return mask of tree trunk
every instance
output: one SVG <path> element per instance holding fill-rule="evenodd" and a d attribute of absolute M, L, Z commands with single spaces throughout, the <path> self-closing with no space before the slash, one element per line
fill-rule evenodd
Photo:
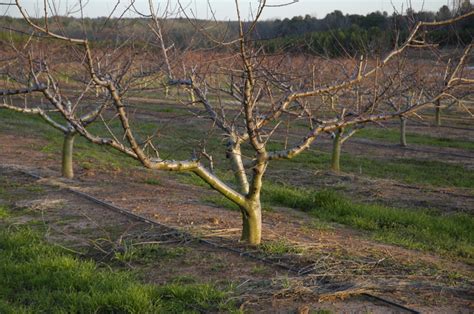
<path fill-rule="evenodd" d="M 64 137 L 62 156 L 62 176 L 66 178 L 71 179 L 74 177 L 73 164 L 73 149 L 74 141 L 76 134 L 74 133 L 66 133 Z"/>
<path fill-rule="evenodd" d="M 441 126 L 441 107 L 440 100 L 438 100 L 436 101 L 435 112 L 435 120 L 436 126 Z"/>
<path fill-rule="evenodd" d="M 190 98 L 191 101 L 194 105 L 196 102 L 196 100 L 194 91 L 191 87 L 189 90 Z"/>
<path fill-rule="evenodd" d="M 242 160 L 241 150 L 240 145 L 233 145 L 229 152 L 233 169 L 234 175 L 238 183 L 240 188 L 240 192 L 246 195 L 247 194 L 249 193 L 249 184 L 248 180 Z"/>
<path fill-rule="evenodd" d="M 400 145 L 404 147 L 408 146 L 407 145 L 406 136 L 406 125 L 407 121 L 406 117 L 402 116 L 400 116 Z"/>
<path fill-rule="evenodd" d="M 258 245 L 261 243 L 262 225 L 262 220 L 261 205 L 260 201 L 254 201 L 245 208 L 242 209 L 242 215 L 243 223 L 242 230 L 241 241 L 253 245 Z"/>
<path fill-rule="evenodd" d="M 331 169 L 335 172 L 340 172 L 340 158 L 342 142 L 343 129 L 338 129 L 333 140 L 332 160 L 331 165 Z"/>

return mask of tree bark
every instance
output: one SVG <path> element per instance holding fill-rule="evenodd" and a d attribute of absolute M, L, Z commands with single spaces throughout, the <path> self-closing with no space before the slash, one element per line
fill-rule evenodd
<path fill-rule="evenodd" d="M 242 230 L 241 241 L 253 245 L 258 245 L 261 243 L 262 225 L 262 221 L 261 204 L 259 200 L 251 203 L 245 208 L 242 209 L 242 222 L 243 220 Z"/>
<path fill-rule="evenodd" d="M 406 136 L 406 127 L 407 121 L 406 117 L 402 116 L 400 116 L 400 145 L 404 147 L 408 146 L 407 145 Z"/>
<path fill-rule="evenodd" d="M 229 151 L 230 156 L 234 175 L 239 185 L 240 192 L 246 196 L 249 192 L 249 184 L 248 180 L 242 160 L 241 148 L 239 144 L 234 144 Z"/>
<path fill-rule="evenodd" d="M 342 129 L 338 129 L 335 134 L 335 136 L 333 140 L 333 147 L 332 154 L 331 169 L 335 172 L 340 172 L 340 158 L 342 142 L 342 137 L 344 130 Z"/>
<path fill-rule="evenodd" d="M 440 100 L 438 100 L 436 101 L 435 110 L 435 120 L 436 126 L 441 126 L 441 107 Z"/>
<path fill-rule="evenodd" d="M 62 176 L 66 178 L 71 179 L 74 177 L 73 164 L 73 149 L 74 141 L 76 134 L 76 133 L 72 132 L 74 133 L 66 133 L 64 137 L 62 156 Z"/>

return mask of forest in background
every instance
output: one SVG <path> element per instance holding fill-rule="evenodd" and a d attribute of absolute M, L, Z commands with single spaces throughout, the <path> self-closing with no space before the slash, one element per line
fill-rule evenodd
<path fill-rule="evenodd" d="M 308 15 L 282 19 L 259 21 L 252 34 L 256 45 L 261 45 L 268 53 L 285 52 L 306 53 L 333 57 L 342 56 L 353 56 L 358 54 L 377 55 L 394 47 L 395 43 L 404 41 L 411 25 L 419 21 L 436 21 L 444 20 L 471 11 L 473 6 L 469 0 L 465 0 L 455 11 L 444 5 L 436 12 L 424 11 L 416 12 L 409 8 L 404 14 L 395 13 L 390 15 L 386 12 L 375 11 L 366 15 L 346 14 L 337 10 L 320 19 Z M 133 37 L 134 41 L 129 43 L 135 45 L 150 45 L 151 39 L 155 36 L 149 29 L 149 20 L 144 18 L 112 18 L 104 17 L 79 19 L 74 17 L 54 16 L 49 18 L 49 27 L 56 32 L 77 38 L 86 37 L 97 45 L 114 43 L 121 46 Z M 168 18 L 161 23 L 168 40 L 181 50 L 191 47 L 205 49 L 216 49 L 218 45 L 207 37 L 202 35 L 199 29 L 204 29 L 218 41 L 225 41 L 235 37 L 238 32 L 238 21 L 218 21 L 196 20 L 191 21 L 185 18 Z M 441 27 L 430 33 L 431 40 L 443 46 L 465 45 L 469 43 L 474 34 L 474 19 L 470 18 L 451 26 Z M 0 18 L 0 27 L 5 31 L 0 34 L 0 40 L 24 40 L 28 37 L 27 27 L 22 19 L 5 16 Z M 25 33 L 19 32 L 23 28 Z"/>

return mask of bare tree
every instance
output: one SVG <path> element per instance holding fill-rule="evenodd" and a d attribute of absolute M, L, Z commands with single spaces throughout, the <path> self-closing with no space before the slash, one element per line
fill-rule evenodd
<path fill-rule="evenodd" d="M 202 65 L 196 65 L 191 77 L 175 78 L 173 83 L 191 87 L 202 108 L 196 115 L 210 120 L 212 125 L 219 130 L 226 142 L 226 151 L 231 163 L 236 183 L 225 182 L 203 164 L 200 158 L 205 155 L 203 151 L 183 160 L 162 159 L 155 136 L 139 137 L 130 122 L 130 106 L 126 97 L 131 85 L 123 82 L 124 78 L 135 78 L 133 61 L 127 67 L 117 65 L 120 69 L 119 74 L 99 68 L 94 50 L 87 39 L 77 39 L 56 33 L 32 20 L 17 0 L 16 4 L 28 24 L 39 33 L 61 42 L 75 44 L 84 56 L 84 69 L 94 85 L 105 90 L 113 105 L 114 113 L 119 119 L 123 136 L 99 136 L 86 129 L 77 116 L 66 107 L 50 89 L 42 90 L 43 95 L 48 99 L 75 130 L 93 143 L 109 146 L 139 161 L 144 166 L 151 169 L 194 173 L 214 189 L 239 206 L 242 214 L 242 241 L 256 245 L 261 242 L 262 230 L 262 213 L 261 200 L 263 181 L 269 162 L 295 158 L 309 148 L 321 134 L 356 127 L 361 124 L 394 118 L 412 113 L 450 95 L 455 97 L 457 89 L 472 84 L 472 79 L 465 78 L 463 69 L 467 59 L 471 56 L 472 44 L 468 45 L 460 57 L 446 65 L 448 76 L 438 78 L 443 82 L 437 82 L 438 76 L 426 81 L 410 79 L 415 96 L 409 106 L 403 107 L 399 106 L 400 89 L 397 78 L 409 78 L 409 72 L 406 67 L 398 67 L 400 59 L 408 58 L 406 52 L 411 49 L 421 49 L 433 46 L 425 38 L 424 34 L 433 28 L 450 24 L 473 15 L 474 11 L 443 22 L 420 22 L 415 25 L 404 43 L 396 47 L 381 59 L 353 63 L 351 75 L 346 76 L 349 65 L 336 64 L 323 70 L 333 75 L 323 78 L 318 85 L 309 79 L 312 73 L 298 75 L 302 69 L 293 64 L 287 64 L 281 57 L 268 55 L 253 40 L 252 33 L 256 24 L 267 4 L 266 0 L 260 1 L 251 21 L 247 23 L 241 18 L 239 5 L 236 0 L 236 9 L 239 25 L 239 35 L 233 40 L 225 42 L 217 40 L 208 34 L 208 38 L 223 50 L 228 49 L 227 57 Z M 358 101 L 341 101 L 338 113 L 321 111 L 322 98 L 337 95 L 342 100 L 349 97 L 358 89 L 365 91 Z M 296 141 L 285 141 L 284 147 L 270 145 L 285 138 L 284 124 L 306 122 L 305 134 L 295 134 Z M 35 75 L 35 84 L 42 85 L 40 78 Z M 153 146 L 152 155 L 146 149 Z"/>
<path fill-rule="evenodd" d="M 220 44 L 231 46 L 234 42 L 239 46 L 238 67 L 225 69 L 231 76 L 228 90 L 217 86 L 214 91 L 227 92 L 238 104 L 233 117 L 228 117 L 223 109 L 218 110 L 219 106 L 213 106 L 206 92 L 200 86 L 210 86 L 203 78 L 200 82 L 193 80 L 193 87 L 213 122 L 225 133 L 228 140 L 228 154 L 232 161 L 235 176 L 240 188 L 241 195 L 225 195 L 242 208 L 243 224 L 242 240 L 255 244 L 260 242 L 261 224 L 261 212 L 260 199 L 263 176 L 269 162 L 273 160 L 294 158 L 309 147 L 319 134 L 364 123 L 387 119 L 409 114 L 432 103 L 454 88 L 459 79 L 456 77 L 463 66 L 466 58 L 470 55 L 471 45 L 466 48 L 463 55 L 451 70 L 451 76 L 444 81 L 444 86 L 433 93 L 427 94 L 423 85 L 417 86 L 421 82 L 413 79 L 410 80 L 418 92 L 418 98 L 407 107 L 393 106 L 393 99 L 400 96 L 400 88 L 395 82 L 395 78 L 408 77 L 405 67 L 390 67 L 390 62 L 402 57 L 406 49 L 431 47 L 424 41 L 420 34 L 432 27 L 446 24 L 437 22 L 433 23 L 419 22 L 414 28 L 404 44 L 390 52 L 383 60 L 379 61 L 371 68 L 363 70 L 360 64 L 356 68 L 356 76 L 339 83 L 334 83 L 328 87 L 313 88 L 296 84 L 290 80 L 283 80 L 271 66 L 265 66 L 266 56 L 261 49 L 254 47 L 251 38 L 252 23 L 245 29 L 239 15 L 240 29 L 239 38 L 234 41 Z M 346 93 L 357 85 L 371 85 L 371 89 L 365 88 L 369 92 L 358 104 L 357 112 L 342 108 L 340 116 L 327 120 L 320 120 L 305 102 L 308 99 L 333 93 Z M 290 116 L 305 117 L 309 122 L 310 132 L 292 147 L 284 150 L 268 151 L 267 146 L 270 136 L 275 135 L 284 115 Z M 254 153 L 248 165 L 243 161 L 241 146 L 247 142 Z M 264 0 L 255 15 L 257 19 L 265 6 Z M 454 23 L 454 19 L 444 23 Z M 244 121 L 239 126 L 238 120 Z"/>
<path fill-rule="evenodd" d="M 0 90 L 0 95 L 4 99 L 0 104 L 0 109 L 10 110 L 31 115 L 38 115 L 49 125 L 64 134 L 62 150 L 62 156 L 61 169 L 63 177 L 71 179 L 74 177 L 73 162 L 73 153 L 74 141 L 78 133 L 74 127 L 66 120 L 57 116 L 58 111 L 52 102 L 53 106 L 43 102 L 42 99 L 31 99 L 29 102 L 27 98 L 30 94 L 37 92 L 47 93 L 51 94 L 50 89 L 57 95 L 61 95 L 59 83 L 51 75 L 50 67 L 44 61 L 38 61 L 30 48 L 35 39 L 32 35 L 21 48 L 17 47 L 13 41 L 8 43 L 3 42 L 4 45 L 10 47 L 13 52 L 17 56 L 14 58 L 8 58 L 8 62 L 1 67 L 0 74 L 5 78 L 3 85 L 4 89 Z M 65 111 L 72 115 L 77 115 L 79 123 L 84 127 L 86 127 L 95 121 L 107 106 L 109 101 L 101 99 L 94 104 L 84 98 L 91 93 L 91 85 L 86 83 L 84 88 L 76 99 L 65 97 L 56 97 L 53 101 L 62 103 Z M 13 101 L 10 96 L 21 95 L 24 101 Z M 40 83 L 39 76 L 47 76 L 47 85 Z M 86 102 L 88 106 L 80 106 L 80 102 Z M 13 88 L 19 86 L 31 86 L 22 88 Z M 30 68 L 30 71 L 26 72 L 22 70 Z M 72 87 L 78 88 L 77 84 Z M 86 109 L 79 111 L 79 108 Z"/>
<path fill-rule="evenodd" d="M 61 173 L 63 177 L 70 179 L 74 178 L 73 155 L 74 141 L 78 133 L 74 127 L 66 121 L 60 122 L 57 121 L 50 115 L 58 110 L 52 110 L 44 109 L 40 106 L 21 107 L 16 105 L 9 104 L 5 102 L 0 103 L 0 109 L 6 109 L 27 114 L 36 115 L 40 116 L 43 120 L 51 126 L 64 134 L 62 150 Z M 86 127 L 96 119 L 105 106 L 103 103 L 94 110 L 80 117 L 79 120 L 83 127 Z M 23 89 L 19 89 L 15 90 L 1 90 L 0 95 L 6 96 L 7 95 L 18 95 L 22 93 Z M 39 86 L 28 89 L 28 93 L 39 91 L 46 91 L 45 86 Z M 66 110 L 72 111 L 71 106 L 65 106 Z"/>

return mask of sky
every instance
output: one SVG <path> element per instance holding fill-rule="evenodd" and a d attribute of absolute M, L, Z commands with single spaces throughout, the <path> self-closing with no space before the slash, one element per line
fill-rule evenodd
<path fill-rule="evenodd" d="M 436 11 L 443 5 L 449 4 L 453 0 L 267 0 L 267 4 L 275 6 L 266 8 L 261 18 L 265 19 L 284 18 L 307 14 L 320 18 L 335 10 L 339 10 L 346 14 L 364 14 L 375 11 L 386 11 L 390 14 L 394 11 L 394 7 L 399 11 L 407 9 L 407 1 L 410 1 L 415 11 L 423 10 Z M 180 0 L 182 6 L 188 15 L 200 18 L 213 18 L 209 6 L 218 20 L 236 20 L 235 0 Z M 91 17 L 108 16 L 118 1 L 120 2 L 114 15 L 119 16 L 125 9 L 130 0 L 81 0 L 86 4 L 84 11 L 85 15 Z M 41 16 L 43 12 L 43 0 L 20 0 L 21 4 L 31 16 Z M 257 6 L 260 0 L 238 0 L 242 17 L 247 19 L 251 17 L 251 13 Z M 73 0 L 47 0 L 51 2 L 55 2 L 61 15 L 73 8 L 77 1 Z M 20 16 L 15 7 L 2 5 L 0 9 L 0 15 Z M 148 0 L 135 0 L 136 8 L 145 13 L 148 8 Z M 177 0 L 169 0 L 172 8 L 179 9 Z M 154 0 L 155 6 L 166 1 L 158 1 Z M 283 6 L 279 5 L 288 3 L 294 1 L 291 5 Z M 15 0 L 7 0 L 0 3 L 13 2 Z"/>

